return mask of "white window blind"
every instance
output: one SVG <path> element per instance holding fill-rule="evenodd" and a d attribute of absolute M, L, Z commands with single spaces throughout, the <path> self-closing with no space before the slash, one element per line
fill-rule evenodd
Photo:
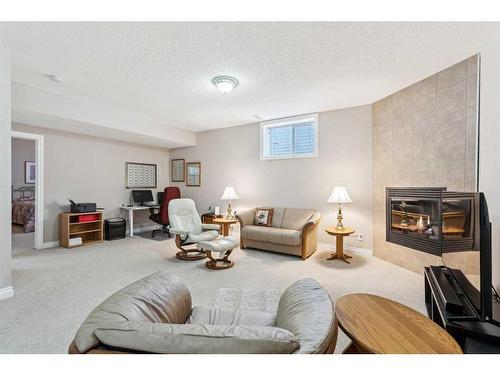
<path fill-rule="evenodd" d="M 272 159 L 317 156 L 317 115 L 310 115 L 262 123 L 261 126 L 261 159 Z"/>
<path fill-rule="evenodd" d="M 283 126 L 281 127 L 274 127 L 268 128 L 269 146 L 269 153 L 271 156 L 286 155 L 293 153 L 293 126 Z"/>
<path fill-rule="evenodd" d="M 310 154 L 314 152 L 316 147 L 315 142 L 315 128 L 313 123 L 307 123 L 303 124 L 299 124 L 294 126 L 294 154 Z"/>

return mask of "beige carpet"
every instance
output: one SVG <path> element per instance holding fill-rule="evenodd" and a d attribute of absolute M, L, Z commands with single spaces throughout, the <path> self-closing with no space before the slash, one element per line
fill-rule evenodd
<path fill-rule="evenodd" d="M 20 233 L 13 233 L 12 236 L 12 252 L 13 254 L 24 251 L 28 249 L 33 249 L 35 245 L 35 232 L 31 232 L 27 233 L 22 232 Z"/>
<path fill-rule="evenodd" d="M 192 262 L 182 262 L 175 258 L 176 249 L 172 239 L 161 242 L 138 238 L 131 238 L 73 249 L 17 250 L 13 255 L 13 276 L 15 297 L 0 301 L 0 353 L 64 353 L 79 325 L 91 310 L 106 297 L 127 284 L 158 270 L 169 270 L 182 278 L 191 290 L 194 304 L 209 304 L 216 296 L 219 288 L 284 289 L 292 282 L 303 277 L 314 277 L 325 287 L 333 298 L 352 292 L 368 292 L 391 298 L 424 312 L 423 281 L 421 276 L 371 256 L 354 254 L 353 264 L 325 260 L 331 251 L 321 247 L 309 260 L 303 261 L 295 257 L 253 250 L 238 250 L 232 253 L 236 265 L 229 270 L 217 271 L 205 269 L 204 261 Z M 340 335 L 336 351 L 341 351 L 349 342 L 344 335 Z"/>

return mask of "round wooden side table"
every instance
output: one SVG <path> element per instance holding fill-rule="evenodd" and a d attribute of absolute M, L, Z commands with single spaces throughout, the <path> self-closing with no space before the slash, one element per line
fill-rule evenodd
<path fill-rule="evenodd" d="M 336 252 L 330 256 L 327 260 L 339 259 L 347 263 L 351 263 L 347 259 L 351 258 L 353 257 L 347 254 L 344 254 L 343 249 L 343 241 L 344 237 L 349 235 L 355 232 L 353 228 L 346 227 L 342 229 L 338 229 L 335 227 L 329 227 L 324 230 L 329 234 L 336 237 Z"/>
<path fill-rule="evenodd" d="M 408 354 L 463 354 L 462 350 L 456 341 L 444 329 L 422 314 L 402 304 L 376 295 L 356 293 L 343 296 L 335 301 L 335 312 L 338 325 L 342 330 L 352 341 L 351 345 L 345 349 L 344 353 Z"/>
<path fill-rule="evenodd" d="M 235 224 L 239 221 L 236 219 L 216 218 L 214 220 L 213 218 L 213 223 L 218 224 L 221 226 L 221 234 L 224 236 L 228 236 L 229 234 L 230 225 L 233 224 Z"/>

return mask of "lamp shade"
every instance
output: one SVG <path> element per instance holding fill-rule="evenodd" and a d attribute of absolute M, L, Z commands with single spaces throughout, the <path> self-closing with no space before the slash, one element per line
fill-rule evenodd
<path fill-rule="evenodd" d="M 239 198 L 233 186 L 226 186 L 223 194 L 220 199 L 223 200 L 235 200 L 239 199 Z"/>
<path fill-rule="evenodd" d="M 332 203 L 336 203 L 340 204 L 345 203 L 352 203 L 352 201 L 348 194 L 347 189 L 343 186 L 335 186 L 332 193 L 331 194 L 327 201 L 327 202 Z"/>

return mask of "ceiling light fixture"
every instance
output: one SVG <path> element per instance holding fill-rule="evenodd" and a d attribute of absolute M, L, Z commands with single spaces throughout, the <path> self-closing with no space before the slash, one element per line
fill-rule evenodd
<path fill-rule="evenodd" d="M 63 82 L 62 78 L 59 77 L 59 76 L 52 74 L 44 74 L 44 76 L 48 78 L 50 80 L 57 83 L 61 83 Z"/>
<path fill-rule="evenodd" d="M 230 93 L 233 89 L 239 85 L 239 81 L 236 78 L 228 76 L 218 76 L 214 78 L 213 77 L 212 82 L 221 92 L 226 93 Z"/>

